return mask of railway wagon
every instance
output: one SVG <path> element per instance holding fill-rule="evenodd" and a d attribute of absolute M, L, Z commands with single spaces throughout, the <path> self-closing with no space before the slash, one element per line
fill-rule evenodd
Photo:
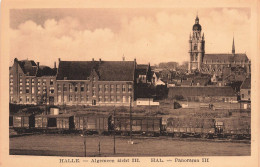
<path fill-rule="evenodd" d="M 59 133 L 62 132 L 62 133 L 72 131 L 74 128 L 74 119 L 73 115 L 69 114 L 62 114 L 60 115 L 36 115 L 35 118 L 35 130 L 38 131 Z"/>
<path fill-rule="evenodd" d="M 159 136 L 161 133 L 161 128 L 162 118 L 160 117 L 154 117 L 148 116 L 150 117 L 140 116 L 133 116 L 132 119 L 132 133 L 137 134 L 144 134 L 150 136 Z M 129 135 L 131 130 L 130 127 L 130 117 L 128 116 L 116 116 L 114 120 L 114 126 L 116 133 L 120 133 L 123 135 Z"/>
<path fill-rule="evenodd" d="M 89 134 L 93 134 L 97 133 L 102 134 L 107 134 L 110 132 L 111 128 L 111 115 L 99 114 L 94 114 L 88 113 L 90 114 L 76 114 L 74 117 L 75 130 L 84 133 Z"/>
<path fill-rule="evenodd" d="M 249 117 L 232 117 L 230 118 L 220 118 L 216 119 L 216 130 L 219 137 L 229 138 L 238 139 L 250 139 L 251 137 L 251 118 Z"/>
<path fill-rule="evenodd" d="M 215 132 L 215 128 L 214 126 L 215 122 L 214 119 L 208 119 L 189 117 L 172 117 L 167 119 L 166 132 L 168 135 L 172 135 L 174 137 L 183 137 L 192 136 L 206 138 L 211 138 L 213 137 Z"/>
<path fill-rule="evenodd" d="M 20 132 L 29 132 L 32 130 L 30 129 L 34 127 L 34 125 L 35 121 L 34 116 L 33 114 L 20 113 L 16 114 L 12 116 L 13 120 L 13 127 L 15 131 Z"/>

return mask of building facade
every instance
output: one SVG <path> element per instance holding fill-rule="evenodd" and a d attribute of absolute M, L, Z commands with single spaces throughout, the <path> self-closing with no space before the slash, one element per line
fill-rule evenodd
<path fill-rule="evenodd" d="M 233 70 L 230 68 L 239 67 L 243 68 L 246 73 L 249 74 L 251 73 L 251 61 L 250 61 L 245 53 L 236 53 L 235 50 L 235 46 L 234 37 L 233 40 L 232 49 L 232 53 L 223 54 L 219 53 L 215 54 L 206 54 L 205 51 L 205 47 L 204 32 L 202 35 L 202 28 L 200 24 L 199 25 L 199 20 L 198 15 L 195 20 L 195 24 L 193 25 L 192 34 L 191 36 L 190 34 L 189 45 L 189 53 L 190 59 L 188 68 L 189 72 L 196 71 L 198 71 L 202 73 L 213 74 L 217 75 L 218 76 L 227 75 Z"/>
<path fill-rule="evenodd" d="M 33 61 L 25 60 L 19 61 L 15 58 L 13 66 L 9 68 L 10 92 L 10 103 L 25 104 L 35 104 L 76 105 L 129 105 L 135 98 L 134 90 L 135 82 L 135 76 L 136 62 L 134 61 L 77 61 L 59 61 L 59 66 L 56 70 L 56 63 L 53 69 L 46 66 L 40 66 Z"/>
<path fill-rule="evenodd" d="M 53 102 L 53 98 L 55 89 L 56 75 L 56 68 L 53 69 L 49 67 L 45 66 L 40 66 L 38 62 L 37 64 L 32 60 L 23 60 L 19 61 L 15 57 L 13 66 L 9 70 L 9 98 L 10 103 L 27 104 L 37 104 L 46 103 L 48 104 Z"/>

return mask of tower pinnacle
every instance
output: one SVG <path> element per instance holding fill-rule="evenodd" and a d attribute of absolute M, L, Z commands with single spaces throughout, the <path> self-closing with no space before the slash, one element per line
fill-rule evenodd
<path fill-rule="evenodd" d="M 235 54 L 235 46 L 234 41 L 234 37 L 233 35 L 233 39 L 232 50 L 232 54 Z"/>

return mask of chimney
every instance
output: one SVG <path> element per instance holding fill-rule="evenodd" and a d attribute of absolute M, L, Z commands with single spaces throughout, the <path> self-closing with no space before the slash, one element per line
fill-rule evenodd
<path fill-rule="evenodd" d="M 37 68 L 39 68 L 39 62 L 37 62 Z"/>
<path fill-rule="evenodd" d="M 100 63 L 102 61 L 100 57 L 99 60 Z"/>
<path fill-rule="evenodd" d="M 61 59 L 59 57 L 58 60 L 60 64 Z"/>
<path fill-rule="evenodd" d="M 125 57 L 123 55 L 122 60 L 125 61 Z"/>
<path fill-rule="evenodd" d="M 56 60 L 54 63 L 54 67 L 56 70 Z"/>
<path fill-rule="evenodd" d="M 92 58 L 92 61 L 94 61 L 94 58 Z"/>

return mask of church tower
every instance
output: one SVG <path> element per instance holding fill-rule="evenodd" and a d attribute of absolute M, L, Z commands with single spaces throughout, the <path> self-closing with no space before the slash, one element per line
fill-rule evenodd
<path fill-rule="evenodd" d="M 195 20 L 195 23 L 192 30 L 193 30 L 192 34 L 190 34 L 189 45 L 189 52 L 190 56 L 189 69 L 190 72 L 196 70 L 201 70 L 201 66 L 202 64 L 205 51 L 205 43 L 204 38 L 204 34 L 205 33 L 201 34 L 201 30 L 202 30 L 200 23 L 199 25 L 199 21 L 198 14 Z"/>

